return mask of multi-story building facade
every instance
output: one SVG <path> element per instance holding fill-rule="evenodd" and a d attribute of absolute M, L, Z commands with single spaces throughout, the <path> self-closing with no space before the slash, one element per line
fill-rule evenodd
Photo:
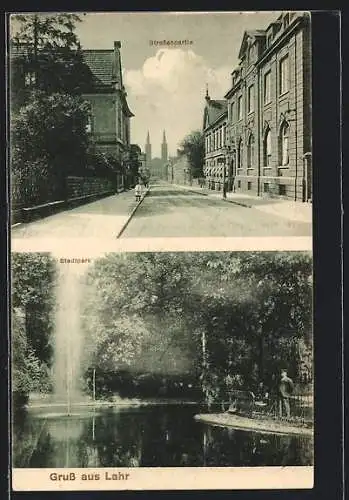
<path fill-rule="evenodd" d="M 223 100 L 215 100 L 211 99 L 207 90 L 206 95 L 206 104 L 204 112 L 204 121 L 203 125 L 205 145 L 205 156 L 204 173 L 207 183 L 207 185 L 210 189 L 221 190 L 225 179 L 225 174 L 226 152 L 225 148 L 226 144 L 227 120 L 227 101 Z"/>
<path fill-rule="evenodd" d="M 239 53 L 239 64 L 231 75 L 231 87 L 225 96 L 228 109 L 226 153 L 225 162 L 228 189 L 259 196 L 274 196 L 297 201 L 311 201 L 311 179 L 312 175 L 311 156 L 311 58 L 310 20 L 308 13 L 284 12 L 264 30 L 249 31 L 244 34 Z M 213 178 L 208 172 L 207 183 L 212 184 Z M 206 161 L 209 153 L 206 145 Z"/>
<path fill-rule="evenodd" d="M 127 94 L 123 82 L 120 49 L 122 44 L 118 41 L 114 41 L 114 49 L 108 50 L 83 50 L 84 61 L 91 73 L 91 77 L 87 86 L 84 90 L 83 98 L 89 102 L 91 107 L 90 122 L 88 127 L 92 140 L 100 152 L 110 153 L 122 164 L 126 164 L 129 158 L 130 142 L 130 120 L 134 115 L 130 110 L 127 103 Z"/>

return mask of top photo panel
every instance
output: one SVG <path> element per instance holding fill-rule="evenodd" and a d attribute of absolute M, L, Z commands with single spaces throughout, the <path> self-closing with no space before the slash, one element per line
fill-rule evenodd
<path fill-rule="evenodd" d="M 260 12 L 240 12 L 46 13 L 12 14 L 9 19 L 8 62 L 10 140 L 10 194 L 12 239 L 56 238 L 123 239 L 131 238 L 262 237 L 312 237 L 311 17 L 309 12 L 264 11 Z"/>

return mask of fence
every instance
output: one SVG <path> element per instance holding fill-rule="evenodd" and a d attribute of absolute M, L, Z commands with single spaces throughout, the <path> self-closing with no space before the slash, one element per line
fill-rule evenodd
<path fill-rule="evenodd" d="M 71 208 L 80 204 L 91 202 L 101 197 L 125 190 L 124 189 L 123 178 L 116 178 L 114 182 L 104 178 L 71 176 L 59 179 L 49 179 L 39 175 L 37 182 L 31 184 L 24 179 L 21 180 L 13 176 L 11 190 L 11 223 L 22 222 L 29 222 L 33 220 L 53 214 L 63 209 Z"/>
<path fill-rule="evenodd" d="M 213 411 L 225 411 L 253 419 L 270 420 L 277 422 L 286 422 L 295 425 L 310 427 L 313 425 L 313 394 L 303 394 L 293 395 L 286 399 L 282 399 L 277 397 L 269 397 L 265 399 L 257 399 L 252 392 L 246 391 L 233 391 L 229 401 L 223 401 L 219 404 L 213 404 L 209 409 Z"/>
<path fill-rule="evenodd" d="M 253 418 L 267 418 L 278 421 L 283 421 L 295 424 L 308 425 L 312 425 L 313 421 L 313 395 L 307 394 L 309 395 L 293 395 L 286 399 L 272 398 L 268 401 L 255 401 L 253 413 Z"/>

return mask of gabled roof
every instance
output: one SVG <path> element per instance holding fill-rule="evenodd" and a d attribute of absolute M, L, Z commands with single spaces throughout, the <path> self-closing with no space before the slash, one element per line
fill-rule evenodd
<path fill-rule="evenodd" d="M 264 36 L 265 36 L 265 30 L 253 30 L 249 31 L 245 31 L 243 37 L 238 56 L 240 60 L 244 54 L 246 50 L 248 38 L 260 38 Z"/>
<path fill-rule="evenodd" d="M 122 82 L 117 82 L 115 68 L 115 58 L 113 50 L 83 50 L 84 63 L 88 66 L 93 76 L 93 83 L 98 86 L 110 86 L 115 83 L 120 83 Z"/>
<path fill-rule="evenodd" d="M 83 50 L 83 58 L 91 73 L 92 81 L 92 86 L 96 88 L 110 88 L 115 89 L 115 84 L 122 94 L 122 103 L 125 114 L 130 117 L 134 116 L 127 105 L 126 93 L 124 89 L 122 78 L 121 59 L 119 50 L 121 45 L 120 42 L 114 42 L 114 49 Z"/>
<path fill-rule="evenodd" d="M 208 126 L 214 124 L 218 119 L 222 117 L 227 113 L 228 106 L 226 100 L 218 100 L 206 99 L 207 104 L 206 105 L 204 113 L 204 129 L 208 124 Z"/>

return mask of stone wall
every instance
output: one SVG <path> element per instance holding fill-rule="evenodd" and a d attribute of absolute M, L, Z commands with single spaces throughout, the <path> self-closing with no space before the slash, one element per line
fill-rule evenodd
<path fill-rule="evenodd" d="M 107 179 L 97 178 L 74 177 L 72 176 L 67 178 L 66 183 L 67 194 L 67 198 L 69 199 L 87 196 L 97 194 L 101 194 L 104 192 L 111 192 L 115 191 L 115 187 L 111 181 Z"/>

